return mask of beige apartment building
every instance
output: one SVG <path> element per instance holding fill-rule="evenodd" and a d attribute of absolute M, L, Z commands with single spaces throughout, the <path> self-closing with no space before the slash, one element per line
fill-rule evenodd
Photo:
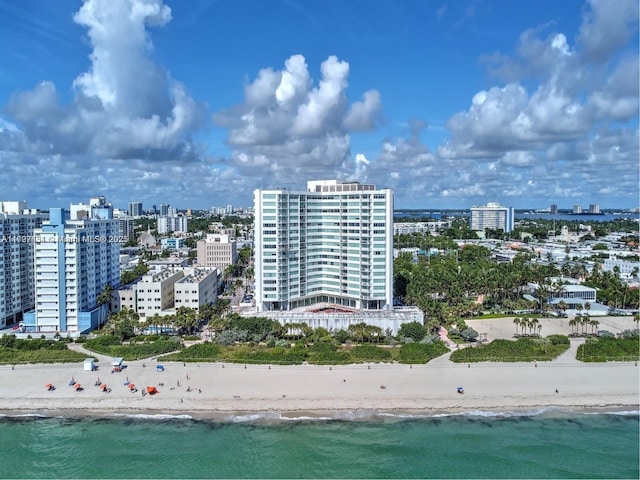
<path fill-rule="evenodd" d="M 237 259 L 237 249 L 235 237 L 225 234 L 207 234 L 206 238 L 197 242 L 197 261 L 199 266 L 204 267 L 214 267 L 222 271 L 228 266 L 234 264 Z"/>

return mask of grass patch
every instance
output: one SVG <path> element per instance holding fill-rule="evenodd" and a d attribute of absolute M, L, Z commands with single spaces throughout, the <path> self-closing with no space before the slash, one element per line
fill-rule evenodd
<path fill-rule="evenodd" d="M 82 361 L 86 358 L 86 355 L 75 351 L 69 350 L 66 342 L 42 339 L 18 339 L 12 335 L 8 335 L 0 338 L 0 364 L 50 363 L 72 363 Z"/>
<path fill-rule="evenodd" d="M 417 364 L 426 363 L 431 360 L 448 352 L 449 351 L 443 342 L 438 341 L 431 344 L 412 343 L 403 345 L 398 349 L 398 362 L 405 364 Z"/>
<path fill-rule="evenodd" d="M 394 359 L 390 350 L 374 345 L 365 344 L 350 348 L 350 352 L 349 352 L 354 362 L 389 362 Z"/>
<path fill-rule="evenodd" d="M 451 355 L 450 360 L 456 363 L 465 363 L 489 361 L 510 362 L 550 361 L 556 358 L 569 348 L 569 338 L 559 335 L 553 335 L 546 338 L 535 339 L 529 338 L 520 338 L 514 341 L 501 339 L 495 340 L 489 344 L 466 348 L 454 351 Z"/>
<path fill-rule="evenodd" d="M 318 342 L 307 347 L 301 344 L 293 347 L 267 347 L 263 345 L 253 345 L 247 344 L 227 346 L 222 346 L 212 343 L 197 344 L 170 355 L 163 357 L 167 361 L 198 362 L 222 362 L 256 364 L 298 364 L 305 363 L 320 365 L 341 365 L 359 363 L 369 363 L 392 362 L 397 361 L 401 363 L 424 363 L 449 351 L 441 341 L 430 345 L 422 344 L 409 344 L 398 347 L 388 348 L 372 345 L 361 345 L 353 347 L 338 347 L 330 342 Z"/>
<path fill-rule="evenodd" d="M 594 337 L 586 340 L 586 342 L 578 347 L 576 356 L 578 360 L 586 362 L 632 361 L 636 361 L 640 360 L 639 349 L 639 337 L 625 338 L 602 338 Z"/>

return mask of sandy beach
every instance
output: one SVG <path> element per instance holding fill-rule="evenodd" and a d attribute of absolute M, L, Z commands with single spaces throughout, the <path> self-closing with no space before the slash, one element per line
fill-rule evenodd
<path fill-rule="evenodd" d="M 639 367 L 634 363 L 581 363 L 574 359 L 579 340 L 572 340 L 571 349 L 553 362 L 453 364 L 446 355 L 424 365 L 366 364 L 343 366 L 271 366 L 211 363 L 191 364 L 161 362 L 165 371 L 157 371 L 153 362 L 129 362 L 123 372 L 111 374 L 107 357 L 101 357 L 98 372 L 84 371 L 82 363 L 69 364 L 0 366 L 0 411 L 6 414 L 29 413 L 51 414 L 57 411 L 80 415 L 106 415 L 140 413 L 177 415 L 183 413 L 205 418 L 222 418 L 226 415 L 256 412 L 276 412 L 283 415 L 339 416 L 340 412 L 360 411 L 438 413 L 483 410 L 505 411 L 553 406 L 571 408 L 597 408 L 637 410 L 640 397 Z M 133 393 L 123 384 L 128 380 L 142 390 L 149 386 L 156 386 L 159 393 L 152 396 Z M 98 378 L 112 390 L 106 394 L 94 385 Z M 76 391 L 69 384 L 71 377 L 82 385 L 83 391 Z M 50 382 L 56 389 L 48 392 L 44 386 Z M 456 393 L 459 386 L 464 387 L 464 394 Z"/>

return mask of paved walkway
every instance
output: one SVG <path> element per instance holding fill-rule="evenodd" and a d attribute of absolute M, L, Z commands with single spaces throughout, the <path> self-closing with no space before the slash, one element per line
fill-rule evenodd
<path fill-rule="evenodd" d="M 99 363 L 98 367 L 99 366 L 106 366 L 111 367 L 111 362 L 113 357 L 95 352 L 90 350 L 86 349 L 83 344 L 79 343 L 69 343 L 68 346 L 70 350 L 73 350 L 84 354 L 88 357 L 93 357 L 97 359 Z M 157 360 L 162 357 L 178 352 L 178 350 L 170 352 L 156 355 L 146 358 L 140 359 L 135 361 L 135 363 L 153 362 Z M 126 362 L 129 363 L 134 363 L 134 362 Z M 199 343 L 198 341 L 193 343 Z"/>
<path fill-rule="evenodd" d="M 88 357 L 92 357 L 97 359 L 99 363 L 99 367 L 101 364 L 102 366 L 106 365 L 111 366 L 112 357 L 108 356 L 88 350 L 80 343 L 68 343 L 67 345 L 69 349 L 86 355 Z"/>

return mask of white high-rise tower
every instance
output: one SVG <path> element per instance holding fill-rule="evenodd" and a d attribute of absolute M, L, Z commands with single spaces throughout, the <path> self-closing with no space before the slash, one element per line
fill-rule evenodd
<path fill-rule="evenodd" d="M 258 311 L 287 310 L 323 303 L 360 309 L 385 310 L 392 308 L 393 285 L 393 192 L 389 189 L 376 190 L 376 186 L 335 180 L 308 181 L 306 191 L 293 191 L 282 189 L 266 190 L 254 190 L 255 229 L 255 297 Z"/>

